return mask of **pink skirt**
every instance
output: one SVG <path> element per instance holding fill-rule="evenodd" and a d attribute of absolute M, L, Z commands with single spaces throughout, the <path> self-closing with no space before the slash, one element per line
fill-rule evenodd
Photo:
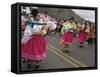
<path fill-rule="evenodd" d="M 82 44 L 85 42 L 87 37 L 87 33 L 85 32 L 80 31 L 78 34 L 78 37 L 77 38 L 79 43 Z"/>
<path fill-rule="evenodd" d="M 34 61 L 41 60 L 45 59 L 46 55 L 46 51 L 47 47 L 46 49 L 47 43 L 47 42 L 44 36 L 42 36 L 34 35 L 26 44 L 22 44 L 21 47 L 21 56 L 24 58 L 29 59 Z"/>
<path fill-rule="evenodd" d="M 71 45 L 72 45 L 74 39 L 73 32 L 66 32 L 62 35 L 61 40 L 62 41 L 66 44 Z"/>

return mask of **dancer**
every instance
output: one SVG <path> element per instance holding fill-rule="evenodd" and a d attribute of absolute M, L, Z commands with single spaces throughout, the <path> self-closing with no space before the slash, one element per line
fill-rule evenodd
<path fill-rule="evenodd" d="M 63 52 L 68 52 L 69 54 L 69 52 L 68 48 L 72 45 L 74 38 L 73 31 L 74 33 L 75 28 L 76 24 L 75 26 L 74 18 L 72 17 L 70 18 L 69 18 L 68 22 L 63 24 L 63 26 L 61 30 L 62 34 L 62 36 L 60 40 L 60 43 L 64 48 Z"/>
<path fill-rule="evenodd" d="M 21 41 L 22 41 L 21 47 L 21 51 L 22 57 L 23 57 L 29 60 L 34 62 L 35 66 L 35 68 L 38 68 L 40 66 L 40 62 L 46 58 L 46 50 L 47 42 L 44 35 L 47 33 L 48 27 L 47 28 L 46 24 L 40 22 L 40 16 L 38 11 L 36 10 L 38 9 L 34 9 L 33 11 L 32 9 L 32 13 L 34 20 L 33 25 L 32 23 L 28 25 L 27 26 L 25 32 L 24 30 L 24 35 Z"/>
<path fill-rule="evenodd" d="M 88 24 L 86 21 L 85 23 L 81 25 L 80 30 L 78 34 L 77 39 L 80 45 L 79 47 L 81 47 L 79 48 L 83 47 L 83 45 L 87 38 L 87 32 L 89 32 L 89 28 L 88 26 L 87 28 Z M 86 30 L 87 30 L 87 31 L 86 32 Z"/>

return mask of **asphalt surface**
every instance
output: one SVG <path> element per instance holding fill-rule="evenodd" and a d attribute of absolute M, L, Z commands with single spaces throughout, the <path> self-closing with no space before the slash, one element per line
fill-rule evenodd
<path fill-rule="evenodd" d="M 68 68 L 72 68 L 87 67 L 91 67 L 95 66 L 95 48 L 94 44 L 93 46 L 88 46 L 86 42 L 84 43 L 83 48 L 80 48 L 76 38 L 75 37 L 73 45 L 69 48 L 70 53 L 63 53 L 62 50 L 63 52 L 63 47 L 59 44 L 60 36 L 57 34 L 53 34 L 55 35 L 47 35 L 46 38 L 48 42 L 48 46 L 47 49 L 48 47 L 47 53 L 46 60 L 42 61 L 40 66 L 39 69 L 36 70 L 54 69 Z M 27 63 L 26 63 L 22 61 L 21 64 L 21 69 L 24 70 L 35 70 L 33 65 L 31 62 L 31 68 L 27 68 Z"/>

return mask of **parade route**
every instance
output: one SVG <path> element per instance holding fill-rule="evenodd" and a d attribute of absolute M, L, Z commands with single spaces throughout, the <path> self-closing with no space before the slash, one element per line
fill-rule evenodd
<path fill-rule="evenodd" d="M 69 68 L 73 68 L 88 67 L 93 67 L 95 64 L 95 46 L 89 46 L 85 43 L 83 48 L 79 48 L 79 46 L 76 38 L 73 39 L 75 39 L 73 44 L 70 48 L 69 51 L 70 49 L 70 53 L 66 53 L 68 52 L 64 53 L 62 52 L 63 50 L 63 48 L 59 43 L 60 36 L 57 34 L 53 34 L 55 35 L 47 35 L 46 38 L 48 42 L 47 51 L 47 53 L 46 60 L 42 61 L 40 66 L 38 70 L 53 69 Z M 27 68 L 27 64 L 26 63 L 22 63 L 22 70 L 34 70 L 34 68 L 33 64 L 31 64 L 32 68 Z"/>

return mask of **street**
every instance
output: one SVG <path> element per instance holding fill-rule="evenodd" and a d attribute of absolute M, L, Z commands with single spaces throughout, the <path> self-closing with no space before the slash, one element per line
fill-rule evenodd
<path fill-rule="evenodd" d="M 70 52 L 71 53 L 63 53 L 62 50 L 63 52 L 63 47 L 59 44 L 60 36 L 59 34 L 55 34 L 51 35 L 47 35 L 46 38 L 48 42 L 47 51 L 47 53 L 46 60 L 42 61 L 40 66 L 38 70 L 49 69 L 55 69 L 68 68 L 72 68 L 87 67 L 91 67 L 95 66 L 95 48 L 94 44 L 93 46 L 88 46 L 86 42 L 84 44 L 83 48 L 79 48 L 79 45 L 76 38 L 74 38 L 74 42 L 72 46 L 69 48 Z M 31 63 L 32 68 L 31 66 L 31 68 L 27 68 L 27 64 L 22 62 L 21 65 L 21 69 L 24 70 L 34 70 L 34 65 L 33 67 Z"/>

